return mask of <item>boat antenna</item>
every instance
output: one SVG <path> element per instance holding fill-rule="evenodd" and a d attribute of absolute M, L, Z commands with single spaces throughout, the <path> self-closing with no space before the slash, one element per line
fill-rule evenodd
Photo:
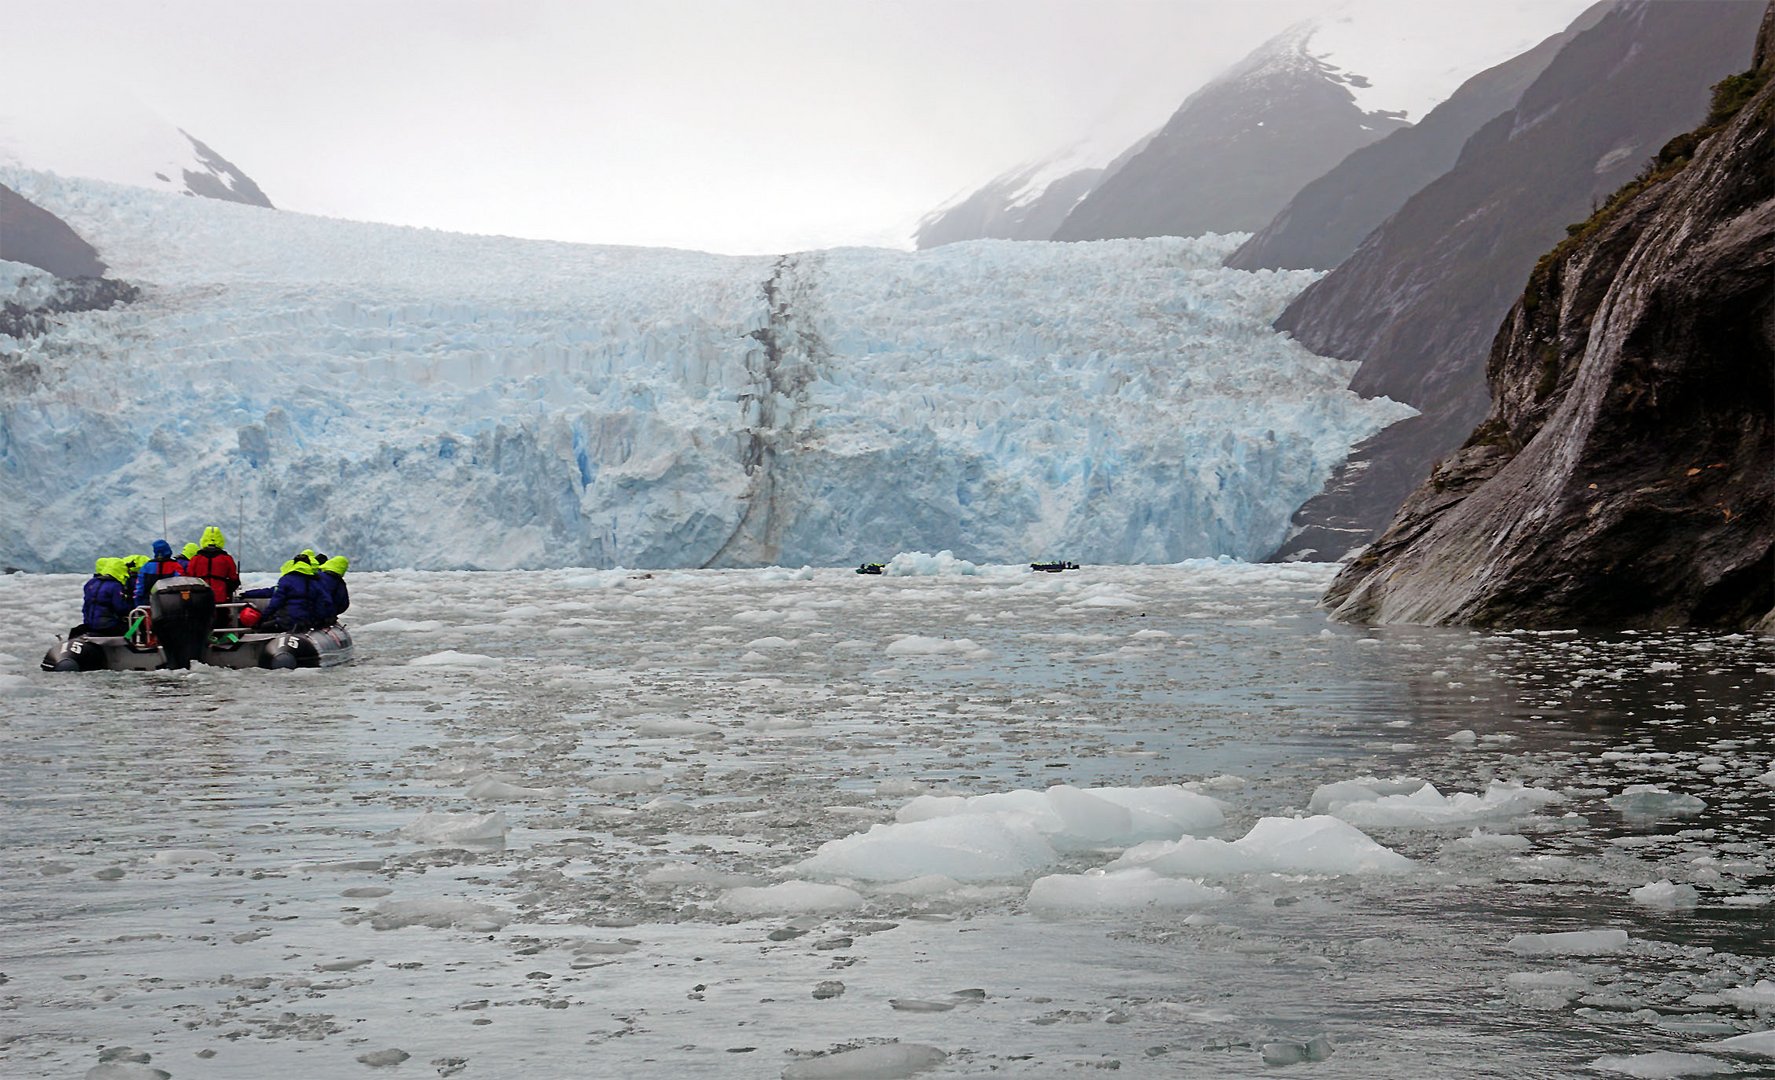
<path fill-rule="evenodd" d="M 161 500 L 162 504 L 162 513 L 163 521 L 161 533 L 163 537 L 168 534 L 167 523 L 166 500 L 164 495 Z"/>
<path fill-rule="evenodd" d="M 244 567 L 244 494 L 237 488 L 237 551 L 240 557 L 237 565 Z"/>

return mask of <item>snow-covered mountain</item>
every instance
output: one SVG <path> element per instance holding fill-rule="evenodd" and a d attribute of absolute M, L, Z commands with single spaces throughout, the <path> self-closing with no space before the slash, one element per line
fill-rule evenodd
<path fill-rule="evenodd" d="M 1279 34 L 1190 96 L 1158 132 L 1119 150 L 1088 134 L 1077 149 L 1037 163 L 1020 165 L 926 216 L 914 237 L 921 248 L 978 237 L 1085 239 L 1258 230 L 1301 189 L 1351 153 L 1423 116 L 1473 74 L 1517 55 L 1560 29 L 1585 7 L 1583 0 L 1498 0 L 1482 5 L 1401 5 L 1370 0 L 1350 0 Z"/>
<path fill-rule="evenodd" d="M 511 240 L 343 222 L 0 168 L 0 178 L 92 238 L 118 276 L 143 287 L 136 302 L 59 318 L 46 332 L 0 342 L 0 562 L 28 568 L 84 569 L 99 552 L 139 549 L 160 533 L 161 496 L 168 496 L 176 539 L 245 511 L 247 561 L 261 567 L 304 545 L 347 552 L 372 567 L 669 566 L 849 563 L 918 548 L 996 562 L 1057 555 L 1092 561 L 1173 561 L 1197 555 L 1261 556 L 1352 443 L 1408 412 L 1346 391 L 1348 365 L 1309 354 L 1267 325 L 1313 274 L 1229 271 L 1218 266 L 1237 237 L 1063 245 L 980 241 L 921 254 L 855 249 L 767 258 Z M 28 305 L 53 300 L 54 280 L 14 264 L 1 275 L 9 300 Z"/>
<path fill-rule="evenodd" d="M 59 77 L 50 79 L 10 60 L 0 67 L 0 165 L 95 179 L 271 208 L 272 203 L 256 182 L 210 146 L 171 123 L 133 97 L 127 90 L 83 78 Z"/>

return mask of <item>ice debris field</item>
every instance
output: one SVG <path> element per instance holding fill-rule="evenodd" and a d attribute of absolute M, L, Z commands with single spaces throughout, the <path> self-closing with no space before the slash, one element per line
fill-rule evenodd
<path fill-rule="evenodd" d="M 24 570 L 86 570 L 98 551 L 135 551 L 160 524 L 158 491 L 176 477 L 175 533 L 246 516 L 262 551 L 301 550 L 320 527 L 363 568 L 668 567 L 853 564 L 910 550 L 949 550 L 978 562 L 1063 557 L 1093 562 L 1171 562 L 1197 556 L 1261 557 L 1282 540 L 1290 516 L 1356 442 L 1412 411 L 1346 390 L 1352 365 L 1313 355 L 1267 325 L 1314 274 L 1221 269 L 1235 236 L 1057 245 L 982 241 L 923 253 L 854 249 L 751 258 L 472 236 L 332 220 L 0 167 L 0 179 L 69 222 L 142 297 L 107 311 L 57 315 L 43 333 L 0 339 L 0 496 L 0 554 Z M 0 262 L 0 299 L 30 312 L 56 303 L 53 281 L 24 264 Z"/>
<path fill-rule="evenodd" d="M 620 1076 L 890 1077 L 973 1074 L 1378 1077 L 1767 1075 L 1775 1065 L 1775 650 L 1767 640 L 1697 632 L 1604 635 L 1332 626 L 1314 606 L 1329 568 L 1208 561 L 1051 574 L 908 554 L 875 578 L 832 569 L 353 574 L 358 663 L 331 671 L 42 674 L 33 662 L 77 607 L 78 576 L 0 576 L 0 1072 L 9 1077 Z"/>

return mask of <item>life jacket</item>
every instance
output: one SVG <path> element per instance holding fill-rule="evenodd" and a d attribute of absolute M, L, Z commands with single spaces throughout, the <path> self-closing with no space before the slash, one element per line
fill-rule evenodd
<path fill-rule="evenodd" d="M 210 585 L 218 603 L 229 603 L 240 584 L 238 569 L 234 559 L 223 549 L 211 546 L 200 549 L 190 560 L 186 571 L 190 576 L 204 578 Z"/>
<path fill-rule="evenodd" d="M 134 602 L 138 605 L 147 604 L 154 585 L 163 578 L 185 575 L 186 569 L 175 559 L 169 559 L 149 562 L 142 567 L 137 576 Z"/>

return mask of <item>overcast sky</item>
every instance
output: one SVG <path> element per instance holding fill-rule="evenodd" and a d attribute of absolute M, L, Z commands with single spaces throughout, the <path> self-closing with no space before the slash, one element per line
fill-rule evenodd
<path fill-rule="evenodd" d="M 0 0 L 8 63 L 37 63 L 55 75 L 129 87 L 148 107 L 207 142 L 253 177 L 279 207 L 340 217 L 551 239 L 672 246 L 749 253 L 849 244 L 903 245 L 921 214 L 1020 162 L 1042 157 L 1084 137 L 1124 144 L 1162 123 L 1191 90 L 1281 29 L 1328 6 L 1316 0 L 567 0 Z M 1558 29 L 1583 0 L 1551 0 L 1533 38 Z M 1440 0 L 1360 0 L 1419 10 Z"/>

